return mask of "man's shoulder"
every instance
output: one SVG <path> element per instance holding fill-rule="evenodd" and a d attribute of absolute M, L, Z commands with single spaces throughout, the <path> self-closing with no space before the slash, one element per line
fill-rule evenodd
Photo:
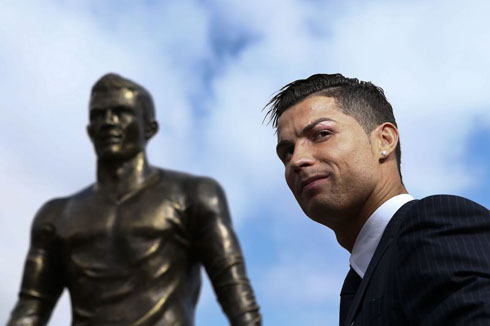
<path fill-rule="evenodd" d="M 488 209 L 481 205 L 467 198 L 455 195 L 441 194 L 436 194 L 421 199 L 416 201 L 412 207 L 412 210 L 417 210 L 420 212 L 428 212 L 435 213 L 433 212 L 447 213 L 451 214 L 455 212 L 462 212 L 470 210 L 469 213 L 471 213 L 471 210 L 479 210 L 488 212 Z"/>
<path fill-rule="evenodd" d="M 442 309 L 467 309 L 470 317 L 474 307 L 480 308 L 485 299 L 480 290 L 488 285 L 490 257 L 488 253 L 490 248 L 490 214 L 486 208 L 464 197 L 449 195 L 434 195 L 406 204 L 406 215 L 400 217 L 401 225 L 389 250 L 390 254 L 384 256 L 390 263 L 378 264 L 385 267 L 376 279 L 383 281 L 392 274 L 390 286 L 396 289 L 397 298 L 405 298 L 407 303 L 401 311 L 409 324 L 419 324 L 425 322 L 432 325 L 441 325 L 454 317 L 450 312 Z M 449 317 L 443 323 L 441 317 L 442 313 Z M 448 291 L 441 291 L 441 289 L 451 289 Z"/>
<path fill-rule="evenodd" d="M 419 200 L 419 202 L 423 203 L 427 202 L 428 203 L 439 203 L 443 205 L 446 204 L 455 204 L 462 203 L 480 205 L 475 202 L 467 198 L 460 196 L 456 195 L 444 194 L 436 194 L 434 195 L 428 196 Z"/>
<path fill-rule="evenodd" d="M 400 235 L 406 235 L 415 232 L 438 232 L 444 229 L 457 229 L 464 226 L 468 227 L 482 225 L 490 225 L 490 211 L 486 208 L 473 201 L 463 197 L 452 195 L 439 195 L 430 196 L 411 202 L 413 204 L 407 205 L 406 212 L 402 218 L 400 229 Z"/>

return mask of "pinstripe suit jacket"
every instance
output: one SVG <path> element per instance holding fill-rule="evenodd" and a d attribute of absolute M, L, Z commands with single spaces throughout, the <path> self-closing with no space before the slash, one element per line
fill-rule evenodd
<path fill-rule="evenodd" d="M 387 226 L 354 299 L 346 319 L 345 325 L 388 325 L 392 326 L 413 325 L 490 325 L 490 211 L 471 201 L 460 197 L 444 195 L 437 195 L 407 203 L 397 212 Z"/>

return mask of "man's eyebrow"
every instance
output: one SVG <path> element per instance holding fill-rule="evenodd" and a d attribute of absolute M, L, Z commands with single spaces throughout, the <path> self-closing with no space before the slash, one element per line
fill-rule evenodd
<path fill-rule="evenodd" d="M 280 154 L 279 153 L 279 151 L 283 148 L 293 145 L 293 143 L 291 141 L 287 140 L 283 140 L 279 142 L 276 146 L 276 153 Z"/>
<path fill-rule="evenodd" d="M 335 122 L 335 120 L 330 118 L 323 117 L 315 120 L 303 128 L 301 132 L 301 136 L 309 132 L 318 124 L 324 121 L 331 121 Z M 292 145 L 294 145 L 292 141 L 288 140 L 280 140 L 276 146 L 276 152 L 285 147 Z"/>
<path fill-rule="evenodd" d="M 304 127 L 301 132 L 301 135 L 303 135 L 309 132 L 318 124 L 324 121 L 331 121 L 335 122 L 336 121 L 330 118 L 323 117 L 315 120 Z"/>

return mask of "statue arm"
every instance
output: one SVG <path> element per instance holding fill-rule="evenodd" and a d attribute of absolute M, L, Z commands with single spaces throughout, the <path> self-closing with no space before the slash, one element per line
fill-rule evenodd
<path fill-rule="evenodd" d="M 60 249 L 57 242 L 54 226 L 54 220 L 59 214 L 60 209 L 63 204 L 63 200 L 55 200 L 49 202 L 42 207 L 36 215 L 33 222 L 31 232 L 31 242 L 25 263 L 24 272 L 19 297 L 17 303 L 12 312 L 7 326 L 35 326 L 46 325 L 53 309 L 63 289 L 63 275 L 61 271 L 61 258 L 59 254 Z"/>
<path fill-rule="evenodd" d="M 197 191 L 196 195 L 198 199 L 193 212 L 196 225 L 195 235 L 196 239 L 194 243 L 197 251 L 210 279 L 219 302 L 223 310 L 227 316 L 232 326 L 261 326 L 261 317 L 251 285 L 247 277 L 243 255 L 236 235 L 233 229 L 225 195 L 222 189 L 217 182 L 211 179 L 203 178 L 194 189 Z"/>

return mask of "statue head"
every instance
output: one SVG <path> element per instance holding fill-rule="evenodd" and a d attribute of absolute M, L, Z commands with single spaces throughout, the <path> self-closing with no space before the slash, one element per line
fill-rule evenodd
<path fill-rule="evenodd" d="M 110 72 L 99 79 L 92 88 L 89 106 L 90 118 L 87 130 L 99 160 L 123 160 L 128 159 L 144 151 L 148 141 L 158 130 L 158 124 L 155 119 L 155 113 L 153 101 L 150 94 L 145 88 L 130 80 Z"/>

